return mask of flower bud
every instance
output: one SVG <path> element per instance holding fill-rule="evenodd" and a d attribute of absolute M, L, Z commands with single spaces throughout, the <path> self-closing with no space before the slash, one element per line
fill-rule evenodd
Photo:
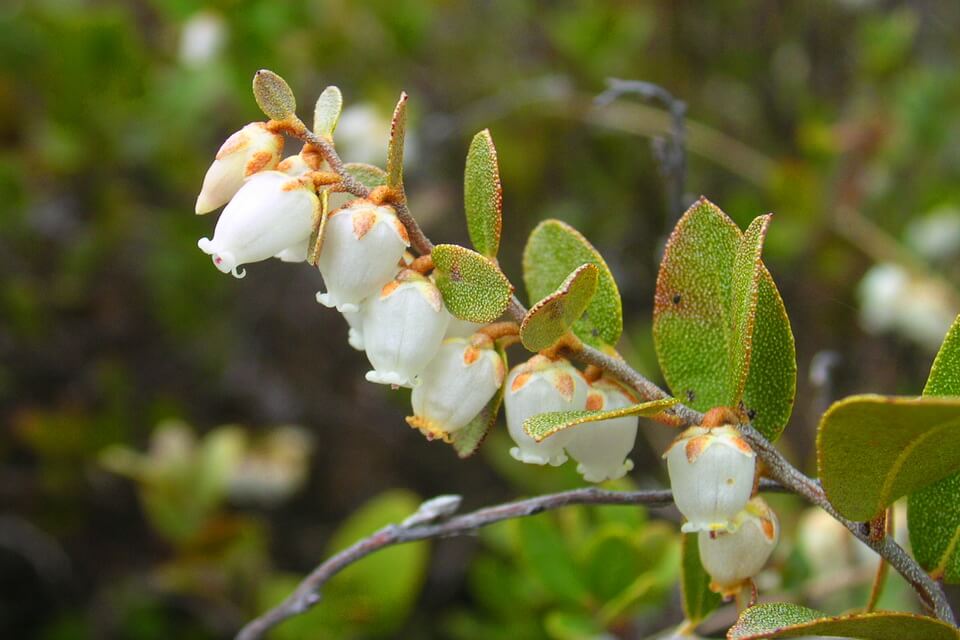
<path fill-rule="evenodd" d="M 639 416 L 623 416 L 623 417 L 581 424 L 569 430 L 570 437 L 566 447 L 567 453 L 578 462 L 577 470 L 588 482 L 599 482 L 621 478 L 633 468 L 633 462 L 627 458 L 635 443 L 639 420 Z M 606 377 L 602 377 L 591 384 L 586 403 L 587 410 L 613 410 L 637 404 L 637 400 L 621 385 Z"/>
<path fill-rule="evenodd" d="M 710 589 L 725 596 L 736 595 L 745 581 L 753 577 L 763 568 L 778 541 L 779 527 L 776 515 L 759 496 L 753 498 L 733 520 L 734 531 L 701 531 L 698 536 L 699 553 L 704 568 L 712 579 Z"/>
<path fill-rule="evenodd" d="M 377 206 L 368 200 L 354 200 L 350 205 L 332 212 L 327 220 L 322 248 L 318 260 L 318 266 L 327 288 L 327 293 L 318 293 L 317 302 L 341 311 L 357 311 L 362 300 L 376 293 L 392 279 L 409 240 L 406 230 L 390 206 Z"/>
<path fill-rule="evenodd" d="M 259 172 L 273 169 L 278 165 L 284 142 L 283 136 L 268 129 L 266 123 L 255 122 L 247 125 L 230 136 L 221 147 L 204 178 L 202 188 L 197 200 L 195 210 L 197 214 L 207 213 L 227 203 L 240 189 L 245 179 Z"/>
<path fill-rule="evenodd" d="M 439 350 L 450 316 L 444 305 L 439 289 L 427 278 L 415 271 L 404 269 L 376 295 L 369 297 L 363 305 L 363 340 L 368 358 L 374 369 L 366 374 L 366 379 L 371 382 L 401 386 L 413 387 L 419 384 L 418 377 Z"/>
<path fill-rule="evenodd" d="M 571 431 L 562 431 L 547 438 L 538 444 L 523 430 L 523 423 L 529 418 L 542 413 L 584 409 L 586 403 L 588 384 L 582 374 L 565 359 L 551 360 L 541 355 L 537 355 L 512 369 L 506 383 L 504 402 L 508 430 L 517 446 L 510 450 L 511 455 L 523 463 L 559 466 L 568 459 L 562 448 L 570 439 Z"/>
<path fill-rule="evenodd" d="M 252 176 L 237 193 L 220 215 L 215 230 L 213 239 L 203 238 L 197 243 L 200 249 L 213 257 L 214 264 L 224 273 L 232 272 L 238 278 L 245 275 L 237 269 L 240 265 L 264 260 L 282 253 L 290 257 L 309 240 L 319 200 L 310 186 L 277 171 L 265 171 Z"/>
<path fill-rule="evenodd" d="M 746 504 L 752 493 L 755 469 L 755 453 L 736 428 L 730 425 L 713 427 L 691 427 L 678 436 L 665 453 L 675 504 L 688 521 L 681 526 L 683 532 L 733 530 L 731 521 Z"/>
<path fill-rule="evenodd" d="M 470 339 L 458 338 L 446 339 L 435 356 L 420 376 L 421 384 L 414 388 L 411 397 L 414 416 L 406 418 L 410 425 L 421 430 L 428 439 L 439 438 L 449 442 L 449 435 L 463 427 L 481 412 L 503 383 L 506 372 L 503 360 L 494 348 L 494 342 L 486 335 L 477 334 Z"/>

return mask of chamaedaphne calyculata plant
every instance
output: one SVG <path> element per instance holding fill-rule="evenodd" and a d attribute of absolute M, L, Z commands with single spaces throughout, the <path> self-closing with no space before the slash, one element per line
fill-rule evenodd
<path fill-rule="evenodd" d="M 273 258 L 318 268 L 324 282 L 317 303 L 344 316 L 351 345 L 369 359 L 368 382 L 412 389 L 409 424 L 429 439 L 448 443 L 460 457 L 472 456 L 503 412 L 517 465 L 574 465 L 586 483 L 620 479 L 634 468 L 630 456 L 639 429 L 658 423 L 678 433 L 663 455 L 672 488 L 631 492 L 584 488 L 522 500 L 459 514 L 460 496 L 441 496 L 425 502 L 409 517 L 358 541 L 319 565 L 286 599 L 243 628 L 237 638 L 253 639 L 319 601 L 324 584 L 342 569 L 381 548 L 413 541 L 468 533 L 489 524 L 574 504 L 675 505 L 683 516 L 680 572 L 685 621 L 678 631 L 689 635 L 726 599 L 736 600 L 740 615 L 727 634 L 734 639 L 827 635 L 862 638 L 960 639 L 955 620 L 940 584 L 960 582 L 960 322 L 947 335 L 921 397 L 858 395 L 835 402 L 821 417 L 816 442 L 819 478 L 810 478 L 792 466 L 774 446 L 790 418 L 796 389 L 796 356 L 789 319 L 776 285 L 761 256 L 772 214 L 760 215 L 743 231 L 717 206 L 702 196 L 685 211 L 667 241 L 656 284 L 652 335 L 668 392 L 631 367 L 616 351 L 624 323 L 617 283 L 603 258 L 583 235 L 561 220 L 545 220 L 530 231 L 523 254 L 524 303 L 498 262 L 503 204 L 497 154 L 490 131 L 477 132 L 465 156 L 464 209 L 471 247 L 434 243 L 424 235 L 408 207 L 402 174 L 408 96 L 402 93 L 393 116 L 386 167 L 341 161 L 334 136 L 342 104 L 341 91 L 329 86 L 316 101 L 312 128 L 299 119 L 293 91 L 279 75 L 263 69 L 254 76 L 253 93 L 268 121 L 246 124 L 223 144 L 204 179 L 195 210 L 202 215 L 224 206 L 211 237 L 197 243 L 221 272 L 244 278 L 247 265 Z M 881 570 L 864 610 L 831 615 L 789 603 L 759 603 L 754 577 L 766 564 L 782 532 L 778 517 L 760 494 L 766 491 L 793 492 L 826 511 L 903 576 L 916 593 L 926 615 L 874 610 L 885 572 Z M 906 497 L 912 556 L 887 533 L 887 514 L 896 500 Z M 283 158 L 286 139 L 300 147 Z"/>

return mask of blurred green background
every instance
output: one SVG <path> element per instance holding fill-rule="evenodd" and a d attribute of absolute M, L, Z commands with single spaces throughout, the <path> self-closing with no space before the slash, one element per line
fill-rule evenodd
<path fill-rule="evenodd" d="M 547 215 L 571 222 L 602 251 L 620 283 L 627 321 L 622 348 L 636 368 L 659 380 L 650 334 L 652 295 L 661 245 L 680 212 L 671 209 L 650 139 L 668 131 L 666 112 L 628 97 L 602 108 L 592 102 L 610 76 L 657 82 L 689 104 L 687 202 L 704 193 L 742 225 L 767 210 L 776 213 L 764 254 L 792 317 L 800 370 L 799 400 L 782 446 L 799 466 L 812 471 L 811 444 L 818 415 L 831 400 L 850 392 L 918 393 L 940 338 L 960 307 L 960 4 L 952 0 L 765 2 L 510 2 L 378 1 L 4 0 L 0 8 L 0 632 L 9 638 L 228 638 L 250 617 L 280 599 L 322 557 L 382 524 L 404 518 L 424 496 L 460 492 L 467 508 L 581 484 L 572 469 L 525 468 L 509 459 L 503 427 L 467 462 L 404 425 L 407 397 L 362 381 L 366 362 L 346 345 L 346 323 L 314 302 L 320 275 L 303 265 L 257 263 L 242 282 L 222 275 L 195 246 L 214 221 L 191 212 L 205 170 L 223 139 L 260 115 L 249 91 L 253 72 L 265 66 L 283 75 L 308 107 L 328 83 L 342 87 L 347 106 L 337 143 L 346 160 L 384 163 L 388 116 L 401 89 L 411 94 L 406 179 L 413 212 L 434 240 L 463 242 L 462 163 L 471 136 L 489 126 L 499 150 L 505 198 L 503 268 L 517 283 L 524 235 Z M 276 638 L 643 638 L 680 622 L 674 513 L 619 509 L 574 509 L 495 527 L 477 537 L 394 549 L 358 565 L 332 583 L 316 612 L 279 629 Z M 834 611 L 862 605 L 874 568 L 844 534 L 788 496 L 776 500 L 785 531 L 763 591 Z M 650 424 L 637 443 L 633 478 L 616 486 L 661 486 L 666 478 L 657 456 L 672 434 Z M 882 605 L 909 610 L 917 605 L 893 579 Z M 734 613 L 727 607 L 702 629 L 704 635 L 720 635 Z"/>

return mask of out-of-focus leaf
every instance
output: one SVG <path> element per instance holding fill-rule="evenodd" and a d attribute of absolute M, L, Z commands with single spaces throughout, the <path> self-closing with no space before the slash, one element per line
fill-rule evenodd
<path fill-rule="evenodd" d="M 960 583 L 960 499 L 960 473 L 955 473 L 908 496 L 908 526 L 912 550 L 918 562 L 936 578 L 941 578 L 948 583 Z M 930 397 L 951 396 L 960 396 L 960 318 L 958 318 L 949 331 L 933 363 L 923 394 Z"/>
<path fill-rule="evenodd" d="M 507 307 L 512 293 L 512 287 L 507 279 L 495 264 L 486 257 L 458 245 L 442 244 L 434 247 L 432 254 L 435 270 L 435 281 L 443 296 L 444 301 L 449 311 L 457 318 L 473 322 L 484 323 L 492 322 L 501 316 Z"/>
<path fill-rule="evenodd" d="M 557 598 L 568 603 L 583 604 L 589 597 L 589 592 L 573 560 L 572 555 L 554 524 L 549 514 L 524 518 L 515 521 L 520 545 L 521 554 L 531 570 L 542 584 Z"/>
<path fill-rule="evenodd" d="M 533 305 L 523 319 L 520 329 L 520 337 L 524 347 L 533 352 L 538 352 L 551 346 L 570 330 L 576 321 L 583 315 L 596 291 L 598 282 L 598 269 L 593 265 L 588 263 L 576 268 L 556 290 Z"/>
<path fill-rule="evenodd" d="M 485 129 L 474 136 L 467 155 L 464 180 L 464 203 L 468 232 L 474 248 L 480 253 L 490 258 L 495 258 L 498 251 L 502 225 L 502 191 L 496 150 L 489 130 Z"/>
<path fill-rule="evenodd" d="M 538 442 L 564 429 L 585 423 L 613 419 L 630 415 L 645 416 L 654 416 L 678 402 L 673 398 L 665 398 L 611 410 L 587 410 L 552 412 L 540 414 L 527 419 L 523 426 L 528 435 Z"/>
<path fill-rule="evenodd" d="M 466 425 L 452 434 L 452 440 L 451 444 L 461 459 L 467 458 L 473 455 L 482 443 L 487 434 L 496 422 L 499 410 L 503 399 L 504 389 L 502 384 L 493 397 L 479 414 Z M 509 370 L 505 349 L 498 348 L 498 352 L 504 362 L 504 370 Z"/>
<path fill-rule="evenodd" d="M 695 625 L 707 618 L 719 605 L 721 601 L 720 595 L 709 590 L 710 578 L 704 569 L 700 559 L 698 542 L 696 534 L 682 534 L 681 586 L 683 610 L 687 620 Z"/>
<path fill-rule="evenodd" d="M 327 86 L 318 98 L 314 110 L 313 130 L 315 134 L 331 140 L 342 112 L 343 100 L 340 89 L 335 86 Z"/>
<path fill-rule="evenodd" d="M 608 525 L 598 529 L 589 540 L 589 544 L 585 552 L 585 574 L 592 594 L 601 602 L 608 602 L 621 593 L 633 583 L 639 573 L 640 561 L 634 533 L 622 526 Z"/>
<path fill-rule="evenodd" d="M 296 109 L 296 101 L 292 90 L 283 78 L 270 70 L 262 69 L 254 74 L 253 85 L 253 91 L 257 104 L 266 115 L 273 120 L 282 121 L 295 115 Z"/>
<path fill-rule="evenodd" d="M 913 398 L 872 395 L 861 395 L 846 398 L 833 404 L 820 421 L 817 440 L 818 474 L 828 498 L 837 510 L 848 519 L 863 521 L 876 517 L 896 499 L 932 484 L 960 470 L 960 398 L 934 397 Z"/>
<path fill-rule="evenodd" d="M 548 613 L 544 619 L 544 627 L 550 640 L 595 640 L 606 636 L 605 630 L 591 617 L 585 613 L 563 610 L 556 610 Z"/>
<path fill-rule="evenodd" d="M 544 220 L 531 232 L 524 250 L 523 259 L 524 282 L 531 301 L 541 300 L 557 289 L 572 272 L 581 265 L 587 263 L 593 264 L 598 270 L 598 280 L 597 291 L 583 316 L 573 326 L 574 333 L 584 342 L 593 346 L 616 345 L 623 328 L 622 309 L 619 291 L 610 270 L 596 249 L 577 231 L 569 225 L 558 220 Z"/>
<path fill-rule="evenodd" d="M 936 619 L 909 613 L 891 612 L 864 613 L 831 617 L 824 613 L 791 603 L 765 603 L 746 609 L 728 632 L 727 638 L 731 640 L 757 640 L 771 638 L 789 638 L 813 636 L 825 636 L 877 640 L 955 640 L 960 637 L 956 629 Z"/>
<path fill-rule="evenodd" d="M 374 165 L 365 163 L 354 162 L 352 163 L 346 163 L 344 167 L 346 172 L 362 184 L 370 189 L 387 184 L 387 173 L 382 169 Z"/>
<path fill-rule="evenodd" d="M 387 158 L 387 184 L 392 187 L 401 188 L 403 184 L 403 158 L 406 124 L 406 106 L 408 98 L 406 93 L 402 92 L 392 117 L 390 137 Z"/>

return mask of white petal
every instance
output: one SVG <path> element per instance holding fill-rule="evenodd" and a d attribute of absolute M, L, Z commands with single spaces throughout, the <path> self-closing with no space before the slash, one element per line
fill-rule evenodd
<path fill-rule="evenodd" d="M 577 471 L 589 482 L 599 482 L 620 478 L 633 468 L 633 463 L 627 457 L 634 446 L 639 420 L 638 416 L 627 416 L 618 418 L 582 424 L 569 429 L 570 437 L 565 449 L 578 464 Z M 601 406 L 593 407 L 588 401 L 588 408 L 595 409 L 613 410 L 634 404 L 633 399 L 620 390 L 595 384 L 590 395 L 599 394 L 603 399 Z"/>
<path fill-rule="evenodd" d="M 763 568 L 770 556 L 777 542 L 779 535 L 779 525 L 773 511 L 768 508 L 761 498 L 757 497 L 750 501 L 750 505 L 736 516 L 736 530 L 729 532 L 716 532 L 700 531 L 698 538 L 699 550 L 702 564 L 713 580 L 712 589 L 726 593 L 734 593 L 745 580 L 754 576 Z"/>

